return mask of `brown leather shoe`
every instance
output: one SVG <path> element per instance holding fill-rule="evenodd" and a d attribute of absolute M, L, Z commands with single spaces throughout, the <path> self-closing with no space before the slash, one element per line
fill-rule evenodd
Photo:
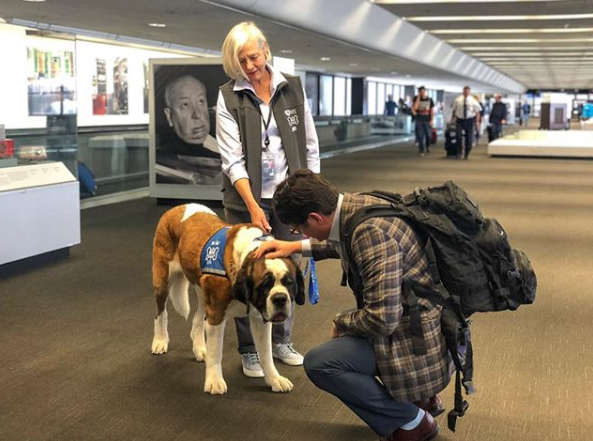
<path fill-rule="evenodd" d="M 430 413 L 434 417 L 436 417 L 444 412 L 445 408 L 441 399 L 438 394 L 434 396 L 414 403 L 418 407 Z"/>
<path fill-rule="evenodd" d="M 420 424 L 415 429 L 407 430 L 399 429 L 395 431 L 388 437 L 382 441 L 428 441 L 433 439 L 439 434 L 439 428 L 433 417 L 427 412 L 426 412 L 424 417 Z"/>

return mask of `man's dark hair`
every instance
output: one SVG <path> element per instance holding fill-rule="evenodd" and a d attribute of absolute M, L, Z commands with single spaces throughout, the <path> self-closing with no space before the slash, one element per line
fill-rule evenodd
<path fill-rule="evenodd" d="M 418 89 L 419 92 L 423 90 L 427 90 L 426 89 L 424 86 L 420 86 Z"/>
<path fill-rule="evenodd" d="M 465 91 L 466 90 L 471 90 L 471 87 L 469 86 L 464 86 L 463 90 Z"/>
<path fill-rule="evenodd" d="M 291 225 L 301 225 L 305 223 L 309 214 L 314 212 L 319 214 L 328 215 L 334 212 L 337 206 L 339 194 L 337 189 L 326 179 L 320 175 L 306 169 L 300 169 L 279 184 L 275 191 L 273 199 L 273 208 L 276 215 L 284 224 Z"/>

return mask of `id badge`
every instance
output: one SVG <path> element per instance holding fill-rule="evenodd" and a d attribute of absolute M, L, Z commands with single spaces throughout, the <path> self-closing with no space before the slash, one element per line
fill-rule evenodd
<path fill-rule="evenodd" d="M 262 174 L 264 178 L 275 178 L 275 158 L 273 153 L 268 150 L 264 150 L 262 153 Z"/>

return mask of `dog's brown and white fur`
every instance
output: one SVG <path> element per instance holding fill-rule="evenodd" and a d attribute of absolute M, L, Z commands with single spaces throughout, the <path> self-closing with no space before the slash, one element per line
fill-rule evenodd
<path fill-rule="evenodd" d="M 176 311 L 187 319 L 190 311 L 188 289 L 191 283 L 198 296 L 198 306 L 193 318 L 191 336 L 193 343 L 193 351 L 197 360 L 206 362 L 206 374 L 204 391 L 211 394 L 223 394 L 228 391 L 221 367 L 224 331 L 226 320 L 233 317 L 248 315 L 253 336 L 267 384 L 276 392 L 289 392 L 293 387 L 291 381 L 279 374 L 273 363 L 271 344 L 271 325 L 287 319 L 294 307 L 293 302 L 304 304 L 304 286 L 302 274 L 292 259 L 253 259 L 252 252 L 259 244 L 253 240 L 263 235 L 262 229 L 250 224 L 242 224 L 231 227 L 224 252 L 224 264 L 228 277 L 202 273 L 200 265 L 202 250 L 209 238 L 226 224 L 209 208 L 195 203 L 176 207 L 164 213 L 159 222 L 153 243 L 153 288 L 157 306 L 152 347 L 152 354 L 165 354 L 168 350 L 167 312 L 166 305 L 169 296 Z"/>

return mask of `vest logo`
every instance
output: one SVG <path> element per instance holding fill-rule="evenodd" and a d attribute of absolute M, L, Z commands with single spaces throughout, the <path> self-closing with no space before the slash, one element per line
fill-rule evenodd
<path fill-rule="evenodd" d="M 215 261 L 217 260 L 218 254 L 220 250 L 220 242 L 218 241 L 214 241 L 210 244 L 212 245 L 207 248 L 207 251 L 205 259 L 208 264 L 210 264 Z"/>
<path fill-rule="evenodd" d="M 293 132 L 295 132 L 299 123 L 299 120 L 296 109 L 288 109 L 284 111 L 284 112 L 287 117 L 287 121 Z"/>

